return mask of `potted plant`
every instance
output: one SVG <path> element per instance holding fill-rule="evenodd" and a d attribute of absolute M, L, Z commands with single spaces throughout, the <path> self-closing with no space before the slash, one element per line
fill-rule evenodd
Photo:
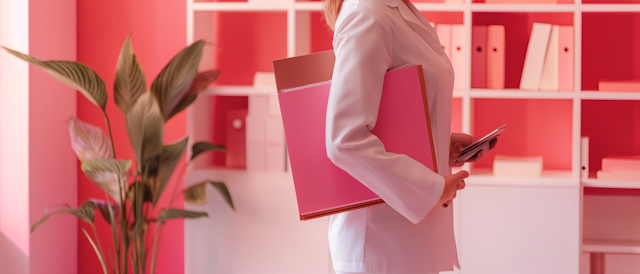
<path fill-rule="evenodd" d="M 195 212 L 171 207 L 177 195 L 184 195 L 185 201 L 196 204 L 206 203 L 205 186 L 211 185 L 220 192 L 230 207 L 235 208 L 225 183 L 208 180 L 191 186 L 181 191 L 172 191 L 168 208 L 157 208 L 160 197 L 166 193 L 165 189 L 187 147 L 188 137 L 169 145 L 163 145 L 163 127 L 165 122 L 188 107 L 207 86 L 218 78 L 219 71 L 214 70 L 197 73 L 197 68 L 202 56 L 204 41 L 195 42 L 178 53 L 162 70 L 154 80 L 150 88 L 146 88 L 145 76 L 132 49 L 129 36 L 125 40 L 118 59 L 114 84 L 114 101 L 125 116 L 126 128 L 136 159 L 117 159 L 111 135 L 111 129 L 106 111 L 107 94 L 104 82 L 92 69 L 78 62 L 62 61 L 42 61 L 28 55 L 3 47 L 11 54 L 40 68 L 58 80 L 79 91 L 90 101 L 102 110 L 108 131 L 108 136 L 100 128 L 71 117 L 68 123 L 72 147 L 81 163 L 81 169 L 88 178 L 106 193 L 106 200 L 92 199 L 84 202 L 79 208 L 64 207 L 47 215 L 32 226 L 31 233 L 54 214 L 71 214 L 93 227 L 94 240 L 84 228 L 82 230 L 96 252 L 104 273 L 108 273 L 107 264 L 115 274 L 127 274 L 130 261 L 134 273 L 145 274 L 147 260 L 151 259 L 151 273 L 155 273 L 155 263 L 162 227 L 165 221 L 175 218 L 194 218 L 208 216 L 206 212 Z M 113 242 L 113 249 L 104 249 L 97 235 L 94 220 L 96 209 L 110 226 Z M 225 151 L 224 147 L 202 142 L 193 145 L 191 157 L 182 170 L 196 157 L 205 151 Z M 151 244 L 151 250 L 145 249 L 145 244 Z"/>

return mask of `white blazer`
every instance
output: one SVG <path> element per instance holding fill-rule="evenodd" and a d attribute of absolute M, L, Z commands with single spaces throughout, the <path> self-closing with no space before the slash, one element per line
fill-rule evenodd
<path fill-rule="evenodd" d="M 385 204 L 339 214 L 332 216 L 329 225 L 329 242 L 334 270 L 341 272 L 366 272 L 386 274 L 423 274 L 451 270 L 458 262 L 453 229 L 452 207 L 434 206 L 441 196 L 444 186 L 443 176 L 452 174 L 448 164 L 450 139 L 451 111 L 454 77 L 451 63 L 443 51 L 435 30 L 412 4 L 407 5 L 401 0 L 345 0 L 336 23 L 333 44 L 336 58 L 326 116 L 326 147 L 329 158 L 338 166 L 360 181 L 384 200 Z M 384 144 L 369 131 L 375 127 L 381 95 L 383 80 L 386 71 L 406 64 L 421 64 L 423 68 L 439 173 L 434 172 L 406 155 L 390 153 L 385 150 Z"/>

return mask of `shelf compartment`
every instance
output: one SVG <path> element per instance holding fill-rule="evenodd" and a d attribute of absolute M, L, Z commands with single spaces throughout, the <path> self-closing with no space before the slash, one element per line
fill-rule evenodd
<path fill-rule="evenodd" d="M 473 3 L 470 9 L 474 12 L 528 12 L 543 12 L 547 13 L 568 12 L 572 12 L 577 10 L 576 6 L 572 4 L 495 4 Z"/>
<path fill-rule="evenodd" d="M 572 26 L 574 21 L 573 12 L 530 12 L 525 12 L 474 12 L 472 16 L 472 26 L 503 25 L 505 29 L 505 83 L 504 85 L 505 89 L 519 89 L 526 54 L 530 37 L 534 22 L 551 24 L 565 26 Z M 484 5 L 488 7 L 494 5 Z"/>
<path fill-rule="evenodd" d="M 640 189 L 632 189 L 597 188 L 585 187 L 583 198 L 583 238 L 600 240 L 606 246 L 610 248 L 632 242 L 640 242 Z"/>
<path fill-rule="evenodd" d="M 333 48 L 332 42 L 333 38 L 333 34 L 331 30 L 327 25 L 322 12 L 316 11 L 296 11 L 296 56 L 328 50 Z"/>
<path fill-rule="evenodd" d="M 216 68 L 222 72 L 216 82 L 217 85 L 252 85 L 255 72 L 273 72 L 272 60 L 287 57 L 287 12 L 264 11 L 262 12 L 194 12 L 194 40 L 202 39 L 208 42 L 203 51 L 203 57 L 199 69 L 203 70 Z M 233 26 L 233 28 L 225 27 L 226 26 Z"/>
<path fill-rule="evenodd" d="M 601 162 L 603 158 L 612 155 L 640 155 L 640 112 L 640 101 L 634 100 L 582 100 L 581 135 L 589 138 L 589 172 L 593 178 L 596 171 L 601 170 Z"/>
<path fill-rule="evenodd" d="M 600 80 L 616 81 L 640 79 L 640 35 L 640 12 L 596 12 L 583 14 L 582 39 L 582 90 L 598 90 L 598 84 Z"/>
<path fill-rule="evenodd" d="M 506 123 L 506 129 L 498 139 L 497 147 L 486 155 L 480 162 L 474 164 L 474 168 L 492 168 L 495 155 L 520 156 L 524 157 L 535 156 L 543 156 L 543 170 L 571 170 L 572 157 L 572 130 L 573 100 L 519 99 L 472 99 L 472 134 L 479 138 L 489 133 L 501 125 Z"/>
<path fill-rule="evenodd" d="M 617 253 L 636 254 L 640 254 L 640 241 L 624 241 L 606 240 L 588 239 L 584 239 L 582 248 L 582 252 L 601 253 Z"/>

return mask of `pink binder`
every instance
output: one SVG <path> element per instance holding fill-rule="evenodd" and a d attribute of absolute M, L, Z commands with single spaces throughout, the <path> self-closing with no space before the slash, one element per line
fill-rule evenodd
<path fill-rule="evenodd" d="M 559 91 L 574 91 L 574 31 L 573 26 L 560 26 L 559 29 Z"/>
<path fill-rule="evenodd" d="M 440 42 L 443 50 L 447 56 L 451 61 L 451 53 L 452 55 L 451 46 L 451 25 L 449 24 L 437 24 L 436 27 L 436 32 Z"/>
<path fill-rule="evenodd" d="M 503 25 L 491 25 L 487 27 L 487 73 L 486 71 L 487 79 L 487 88 L 492 89 L 504 89 L 505 81 L 505 29 Z"/>
<path fill-rule="evenodd" d="M 307 220 L 378 204 L 385 203 L 376 194 L 345 172 L 333 164 L 327 156 L 325 145 L 325 118 L 330 86 L 330 82 L 326 82 L 290 90 L 283 87 L 291 87 L 290 71 L 294 73 L 306 73 L 327 75 L 326 71 L 320 73 L 318 67 L 327 67 L 303 60 L 309 56 L 302 56 L 273 61 L 278 86 L 280 106 L 285 130 L 285 134 L 298 203 L 300 219 Z M 372 131 L 384 144 L 386 149 L 392 152 L 406 154 L 437 172 L 422 66 L 412 66 L 390 71 L 385 75 L 379 114 L 376 126 Z M 314 57 L 325 56 L 328 63 L 334 61 L 332 50 L 320 53 L 316 53 Z M 301 66 L 288 66 L 293 62 Z"/>
<path fill-rule="evenodd" d="M 486 63 L 487 53 L 486 49 L 487 43 L 487 26 L 473 26 L 472 31 L 472 51 L 471 56 L 472 60 L 471 67 L 472 65 L 471 78 L 471 88 L 486 88 L 486 70 L 487 72 Z"/>

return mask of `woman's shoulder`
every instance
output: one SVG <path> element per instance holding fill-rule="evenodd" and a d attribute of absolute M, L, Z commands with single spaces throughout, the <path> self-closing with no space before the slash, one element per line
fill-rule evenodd
<path fill-rule="evenodd" d="M 336 31 L 338 31 L 339 27 L 345 23 L 357 21 L 369 21 L 378 25 L 387 25 L 391 24 L 391 18 L 394 16 L 392 6 L 390 6 L 385 2 L 396 1 L 394 0 L 345 0 L 341 8 L 341 10 L 336 23 Z"/>

